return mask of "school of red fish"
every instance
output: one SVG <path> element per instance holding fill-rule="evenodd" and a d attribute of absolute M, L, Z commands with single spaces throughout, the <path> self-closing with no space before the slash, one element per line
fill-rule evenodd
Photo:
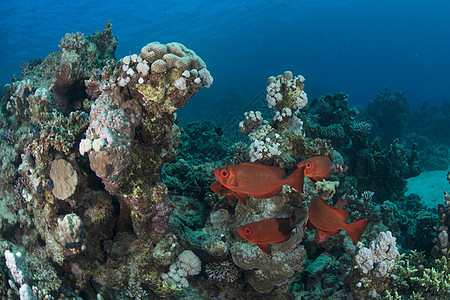
<path fill-rule="evenodd" d="M 230 202 L 234 204 L 239 200 L 245 206 L 250 194 L 255 198 L 267 198 L 275 196 L 281 192 L 283 185 L 288 185 L 303 194 L 304 176 L 308 177 L 312 182 L 321 181 L 333 174 L 345 172 L 348 168 L 344 165 L 333 164 L 329 156 L 315 156 L 302 161 L 297 165 L 297 169 L 288 177 L 282 168 L 252 163 L 244 163 L 217 168 L 213 171 L 218 181 L 213 182 L 210 187 L 214 193 L 225 195 Z M 344 198 L 340 198 L 333 208 L 319 196 L 313 196 L 309 203 L 307 229 L 316 228 L 315 241 L 319 243 L 324 241 L 329 237 L 336 235 L 342 230 L 346 231 L 355 246 L 370 220 L 364 219 L 347 224 L 349 213 L 343 209 L 347 202 L 347 193 Z M 275 218 L 263 220 L 241 226 L 237 230 L 238 234 L 247 241 L 254 243 L 265 253 L 271 254 L 270 244 L 276 244 L 289 240 L 292 231 L 295 227 L 296 216 L 294 211 L 290 218 Z"/>

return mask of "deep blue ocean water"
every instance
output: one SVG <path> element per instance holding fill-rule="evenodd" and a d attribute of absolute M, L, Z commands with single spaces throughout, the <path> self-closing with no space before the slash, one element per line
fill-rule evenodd
<path fill-rule="evenodd" d="M 96 30 L 102 30 L 108 20 L 112 20 L 114 33 L 119 39 L 116 57 L 122 57 L 131 53 L 139 53 L 141 47 L 152 41 L 168 42 L 179 41 L 202 57 L 215 79 L 210 90 L 202 90 L 192 99 L 182 113 L 186 119 L 197 118 L 199 109 L 205 109 L 202 118 L 217 119 L 218 107 L 226 109 L 243 107 L 265 88 L 268 77 L 289 70 L 306 78 L 306 90 L 311 100 L 329 92 L 342 92 L 350 94 L 350 104 L 363 106 L 385 88 L 404 91 L 412 107 L 417 106 L 424 101 L 437 104 L 450 97 L 448 86 L 450 81 L 450 1 L 446 0 L 312 0 L 208 1 L 204 0 L 168 1 L 85 1 L 25 0 L 7 1 L 2 0 L 0 14 L 0 82 L 2 86 L 9 82 L 13 74 L 20 75 L 20 64 L 38 57 L 44 59 L 50 52 L 59 50 L 58 43 L 65 33 L 81 32 L 87 35 Z"/>

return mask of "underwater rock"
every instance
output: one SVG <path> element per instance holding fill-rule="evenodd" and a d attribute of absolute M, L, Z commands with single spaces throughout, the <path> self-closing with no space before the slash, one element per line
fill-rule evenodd
<path fill-rule="evenodd" d="M 240 242 L 241 239 L 235 240 L 230 249 L 234 264 L 247 271 L 245 277 L 255 290 L 261 293 L 265 293 L 269 292 L 276 286 L 286 284 L 292 280 L 294 276 L 302 267 L 306 260 L 306 252 L 304 248 L 300 243 L 303 237 L 303 225 L 306 220 L 306 211 L 302 211 L 298 210 L 296 214 L 298 222 L 290 237 L 290 239 L 282 243 L 271 245 L 272 251 L 272 255 L 264 254 L 255 244 L 247 242 Z M 261 220 L 276 217 L 284 217 L 291 212 L 293 208 L 289 204 L 291 199 L 299 195 L 296 191 L 292 193 L 283 193 L 277 196 L 266 199 L 255 199 L 251 196 L 245 207 L 240 204 L 236 206 L 235 215 L 235 223 L 231 228 L 236 228 L 242 225 Z"/>
<path fill-rule="evenodd" d="M 171 264 L 176 254 L 176 251 L 179 244 L 178 245 L 177 239 L 175 235 L 166 235 L 166 237 L 162 240 L 157 243 L 153 252 L 153 257 L 158 264 L 167 266 Z"/>

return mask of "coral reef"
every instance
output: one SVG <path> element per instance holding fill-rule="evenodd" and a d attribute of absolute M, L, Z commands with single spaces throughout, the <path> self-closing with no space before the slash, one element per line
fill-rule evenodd
<path fill-rule="evenodd" d="M 406 185 L 406 178 L 413 177 L 419 175 L 422 170 L 418 153 L 417 146 L 413 145 L 412 149 L 408 151 L 397 139 L 387 148 L 382 148 L 379 138 L 374 141 L 366 151 L 361 151 L 355 162 L 353 173 L 357 179 L 357 187 L 361 190 L 370 190 L 375 192 L 376 198 L 395 200 L 405 193 L 404 189 Z"/>
<path fill-rule="evenodd" d="M 384 145 L 388 145 L 395 139 L 401 139 L 405 131 L 410 110 L 405 94 L 403 92 L 399 91 L 392 94 L 386 87 L 383 91 L 378 93 L 375 99 L 369 102 L 367 106 L 367 114 L 374 122 L 374 126 L 373 131 L 377 136 L 381 136 L 381 140 Z"/>
<path fill-rule="evenodd" d="M 450 138 L 443 128 L 449 128 L 450 124 L 450 120 L 448 116 L 450 113 L 450 101 L 445 100 L 439 105 L 430 106 L 426 101 L 420 107 L 413 110 L 410 115 L 409 122 L 406 128 L 405 141 L 410 144 L 417 143 L 423 168 L 429 170 L 446 170 L 446 169 L 450 163 Z"/>
<path fill-rule="evenodd" d="M 5 87 L 0 118 L 2 142 L 2 207 L 4 211 L 1 221 L 4 232 L 13 232 L 6 238 L 18 245 L 6 247 L 16 253 L 28 253 L 27 263 L 34 280 L 19 283 L 16 293 L 53 297 L 75 297 L 79 292 L 89 298 L 117 296 L 122 297 L 141 297 L 151 290 L 153 295 L 168 295 L 178 288 L 168 285 L 161 279 L 163 268 L 173 262 L 176 247 L 171 247 L 164 253 L 165 244 L 154 249 L 152 242 L 160 242 L 171 245 L 176 243 L 165 237 L 173 205 L 166 187 L 160 180 L 161 165 L 176 156 L 180 137 L 174 114 L 202 87 L 208 87 L 213 83 L 204 61 L 191 50 L 178 43 L 163 44 L 153 43 L 144 47 L 141 55 L 135 54 L 119 59 L 113 57 L 117 42 L 108 23 L 104 30 L 87 36 L 80 33 L 67 34 L 60 42 L 60 51 L 51 54 L 41 62 L 30 63 L 22 72 L 22 78 Z M 125 264 L 127 250 L 138 254 L 137 259 Z M 116 277 L 110 277 L 111 269 L 118 272 Z M 149 60 L 153 53 L 159 57 L 154 61 Z M 165 59 L 166 67 L 161 67 L 160 59 Z M 165 53 L 154 51 L 165 47 Z"/>
<path fill-rule="evenodd" d="M 179 43 L 148 43 L 138 53 L 119 58 L 113 57 L 117 42 L 109 22 L 102 31 L 90 34 L 68 33 L 61 39 L 58 51 L 22 66 L 22 77 L 5 86 L 0 113 L 0 146 L 2 171 L 0 175 L 0 249 L 4 256 L 0 261 L 0 296 L 10 299 L 157 299 L 161 298 L 230 299 L 349 299 L 386 298 L 447 299 L 449 291 L 449 194 L 445 192 L 444 201 L 436 210 L 426 209 L 417 195 L 403 196 L 405 179 L 421 172 L 419 153 L 427 151 L 422 144 L 442 136 L 418 139 L 418 145 L 410 143 L 411 151 L 399 142 L 401 138 L 413 139 L 414 135 L 405 131 L 409 108 L 403 93 L 392 94 L 387 90 L 370 103 L 363 119 L 356 108 L 348 107 L 348 96 L 341 93 L 325 95 L 308 103 L 303 76 L 287 71 L 281 75 L 269 77 L 265 96 L 266 107 L 244 112 L 244 120 L 233 131 L 210 121 L 197 121 L 181 127 L 176 114 L 202 88 L 211 86 L 213 79 L 204 62 L 194 51 Z M 302 193 L 285 184 L 275 196 L 261 198 L 249 197 L 245 205 L 235 199 L 235 190 L 213 193 L 215 168 L 249 162 L 278 167 L 288 174 L 294 173 L 299 162 L 314 156 L 324 156 L 331 166 L 326 179 L 311 177 L 305 180 Z M 345 233 L 336 233 L 319 243 L 314 241 L 314 232 L 306 230 L 309 199 L 319 196 L 332 206 L 335 199 L 347 192 L 348 198 L 345 208 L 350 220 L 371 219 L 356 247 Z M 270 245 L 270 254 L 242 237 L 237 228 L 266 219 L 278 227 L 281 219 L 289 219 L 289 232 Z M 447 123 L 441 115 L 432 118 L 432 110 L 426 110 L 426 122 Z M 421 135 L 434 126 L 423 126 Z M 444 147 L 448 141 L 444 137 L 440 145 Z M 401 123 L 393 129 L 393 121 Z"/>
<path fill-rule="evenodd" d="M 333 151 L 328 141 L 306 137 L 303 128 L 303 123 L 299 118 L 300 110 L 306 106 L 308 101 L 306 93 L 304 91 L 304 77 L 300 75 L 294 78 L 291 71 L 286 71 L 283 75 L 273 76 L 269 77 L 268 82 L 266 99 L 269 108 L 273 108 L 275 114 L 271 121 L 263 120 L 261 113 L 252 111 L 245 113 L 245 120 L 239 124 L 241 132 L 247 134 L 251 141 L 249 152 L 250 162 L 263 162 L 267 164 L 290 168 L 294 167 L 297 161 L 301 160 L 309 156 L 320 155 L 328 155 Z"/>
<path fill-rule="evenodd" d="M 219 263 L 217 262 L 211 263 L 206 266 L 205 272 L 208 276 L 211 279 L 215 280 L 219 282 L 225 282 L 232 283 L 236 281 L 240 276 L 240 273 L 238 269 L 232 262 L 228 261 L 224 261 Z"/>

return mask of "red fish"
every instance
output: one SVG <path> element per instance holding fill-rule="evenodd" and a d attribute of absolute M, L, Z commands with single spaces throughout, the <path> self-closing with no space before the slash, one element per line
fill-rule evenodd
<path fill-rule="evenodd" d="M 238 227 L 237 230 L 240 236 L 246 240 L 256 244 L 264 253 L 271 254 L 271 249 L 270 244 L 281 243 L 288 240 L 292 231 L 295 226 L 296 214 L 295 216 L 295 210 L 289 218 L 275 218 L 263 220 Z"/>
<path fill-rule="evenodd" d="M 237 200 L 235 194 L 234 196 L 234 192 L 229 189 L 216 180 L 210 186 L 210 188 L 214 193 L 222 195 L 225 195 L 229 201 L 233 204 L 236 204 Z"/>
<path fill-rule="evenodd" d="M 234 193 L 241 202 L 245 205 L 249 194 L 256 198 L 268 198 L 276 195 L 280 193 L 283 185 L 288 185 L 301 192 L 303 192 L 303 172 L 300 168 L 293 172 L 290 176 L 286 177 L 285 171 L 278 167 L 269 166 L 253 163 L 244 163 L 236 165 L 231 165 L 215 169 L 214 173 L 219 182 Z"/>
<path fill-rule="evenodd" d="M 309 207 L 309 212 L 308 227 L 310 230 L 313 226 L 321 231 L 315 237 L 316 242 L 322 242 L 328 237 L 338 234 L 341 230 L 345 230 L 348 234 L 350 238 L 355 246 L 364 231 L 369 221 L 368 219 L 359 220 L 349 224 L 345 223 L 348 221 L 349 215 L 345 210 L 338 208 L 344 206 L 346 200 L 346 196 L 343 201 L 338 201 L 334 207 L 332 207 L 326 203 L 323 199 L 318 196 L 316 196 L 311 199 Z"/>
<path fill-rule="evenodd" d="M 316 230 L 316 231 L 314 240 L 318 243 L 320 243 L 326 240 L 328 237 L 327 233 L 319 229 Z M 345 198 L 340 197 L 334 206 L 334 208 L 339 210 L 343 209 L 344 206 L 347 205 L 348 201 L 347 202 L 348 190 L 347 192 L 344 197 Z M 311 223 L 309 221 L 307 224 L 309 230 L 313 229 L 313 227 Z"/>
<path fill-rule="evenodd" d="M 304 170 L 304 175 L 310 178 L 313 182 L 320 181 L 331 176 L 331 172 L 332 164 L 329 156 L 314 156 L 300 162 L 297 167 Z"/>

